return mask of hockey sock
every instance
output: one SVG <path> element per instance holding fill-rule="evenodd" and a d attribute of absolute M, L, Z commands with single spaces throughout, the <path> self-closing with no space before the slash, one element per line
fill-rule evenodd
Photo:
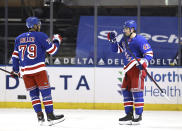
<path fill-rule="evenodd" d="M 143 111 L 144 103 L 143 92 L 142 91 L 140 92 L 133 92 L 134 100 L 135 111 L 136 115 L 141 115 Z"/>
<path fill-rule="evenodd" d="M 124 103 L 125 113 L 128 114 L 130 112 L 134 113 L 133 112 L 133 101 L 132 92 L 131 92 L 127 90 L 123 90 Z"/>
<path fill-rule="evenodd" d="M 53 111 L 53 103 L 51 93 L 51 88 L 46 88 L 48 89 L 41 89 L 40 91 L 42 95 L 43 99 L 43 103 L 45 107 L 45 112 L 48 113 L 52 113 Z"/>
<path fill-rule="evenodd" d="M 31 98 L 32 104 L 33 107 L 36 113 L 38 112 L 42 112 L 41 103 L 39 96 L 39 89 L 37 88 L 34 89 L 29 92 Z"/>

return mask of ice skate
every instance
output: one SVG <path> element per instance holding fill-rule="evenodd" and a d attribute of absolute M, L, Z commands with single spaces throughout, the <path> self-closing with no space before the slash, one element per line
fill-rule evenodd
<path fill-rule="evenodd" d="M 64 115 L 55 115 L 52 113 L 47 113 L 47 117 L 48 125 L 51 126 L 55 124 L 59 123 L 65 120 Z"/>
<path fill-rule="evenodd" d="M 44 125 L 44 123 L 45 121 L 43 112 L 38 112 L 37 115 L 39 125 L 42 125 L 40 126 Z"/>
<path fill-rule="evenodd" d="M 133 117 L 133 113 L 131 112 L 129 112 L 125 117 L 121 118 L 119 118 L 119 124 L 122 125 L 131 125 L 132 123 Z"/>
<path fill-rule="evenodd" d="M 140 125 L 140 124 L 142 120 L 142 115 L 136 115 L 132 120 L 132 124 L 135 125 Z"/>

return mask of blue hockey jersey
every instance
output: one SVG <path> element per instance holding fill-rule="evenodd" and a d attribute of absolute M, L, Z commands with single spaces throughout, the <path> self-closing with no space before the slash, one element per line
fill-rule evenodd
<path fill-rule="evenodd" d="M 150 45 L 144 37 L 140 35 L 136 35 L 135 37 L 131 39 L 132 38 L 126 38 L 127 40 L 128 46 L 129 48 L 136 57 L 137 58 L 140 60 L 142 58 L 146 58 L 144 59 L 148 61 L 149 62 L 153 57 L 153 53 L 152 49 Z M 137 64 L 137 63 L 133 57 L 132 56 L 130 52 L 126 47 L 127 46 L 125 40 L 125 38 L 122 38 L 120 42 L 113 43 L 111 47 L 112 47 L 112 51 L 115 52 L 120 53 L 124 53 L 125 58 L 124 56 L 123 60 L 124 58 L 124 67 L 125 65 L 124 69 L 129 68 L 126 70 L 129 70 L 132 66 L 133 68 L 133 65 Z"/>
<path fill-rule="evenodd" d="M 43 70 L 45 70 L 45 56 L 47 51 L 50 55 L 55 55 L 59 47 L 59 43 L 57 41 L 53 43 L 51 41 L 45 33 L 41 32 L 27 32 L 18 36 L 15 41 L 14 51 L 12 55 L 13 65 L 13 71 L 18 72 L 19 72 L 19 68 L 20 66 L 22 76 L 23 75 L 26 74 L 31 74 L 39 72 Z"/>

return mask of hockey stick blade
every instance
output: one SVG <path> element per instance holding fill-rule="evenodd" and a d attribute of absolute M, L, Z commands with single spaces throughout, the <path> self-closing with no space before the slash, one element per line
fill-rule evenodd
<path fill-rule="evenodd" d="M 169 101 L 171 101 L 171 99 L 169 99 L 169 97 L 163 92 L 164 93 L 160 93 Z"/>

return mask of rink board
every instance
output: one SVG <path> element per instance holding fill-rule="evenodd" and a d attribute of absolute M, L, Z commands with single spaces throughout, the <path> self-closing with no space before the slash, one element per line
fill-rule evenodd
<path fill-rule="evenodd" d="M 47 67 L 47 69 L 52 89 L 52 94 L 55 108 L 72 109 L 124 109 L 122 104 L 123 98 L 119 91 L 121 90 L 119 84 L 121 84 L 120 80 L 117 78 L 121 78 L 121 74 L 119 73 L 122 69 L 121 68 L 81 67 Z M 163 95 L 149 78 L 146 78 L 145 83 L 145 89 L 144 93 L 145 103 L 145 110 L 182 110 L 182 68 L 149 68 L 148 71 L 157 82 L 170 100 L 167 100 Z M 23 83 L 22 79 L 18 80 L 9 77 L 9 75 L 1 71 L 0 75 L 1 79 L 0 98 L 0 107 L 4 108 L 8 107 L 27 108 L 31 107 L 30 99 L 26 90 Z M 10 71 L 12 67 L 8 66 L 4 67 L 0 67 Z M 26 97 L 26 99 L 23 98 Z"/>
<path fill-rule="evenodd" d="M 57 109 L 87 109 L 108 110 L 124 110 L 123 104 L 121 103 L 64 103 L 54 102 L 54 108 Z M 145 104 L 144 106 L 144 110 L 158 110 L 175 111 L 182 111 L 182 104 Z M 32 108 L 31 102 L 0 102 L 0 108 Z M 42 107 L 44 108 L 43 104 Z"/>

